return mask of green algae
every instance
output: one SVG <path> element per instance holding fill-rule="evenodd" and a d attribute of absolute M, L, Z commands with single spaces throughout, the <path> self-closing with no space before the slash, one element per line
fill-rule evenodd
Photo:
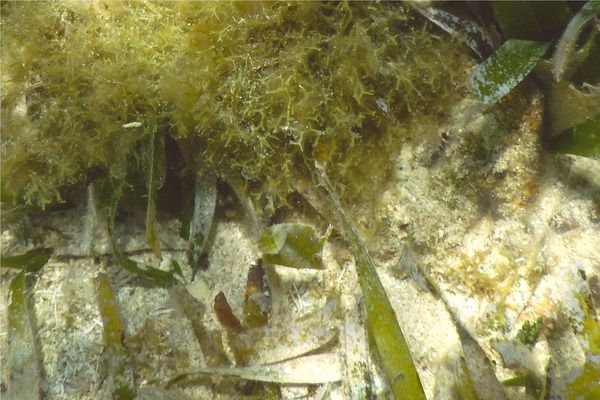
<path fill-rule="evenodd" d="M 543 319 L 539 316 L 535 321 L 527 320 L 522 326 L 519 330 L 517 334 L 517 338 L 522 343 L 526 345 L 532 345 L 536 342 L 541 330 L 542 326 Z"/>
<path fill-rule="evenodd" d="M 433 34 L 401 4 L 336 3 L 208 2 L 31 3 L 9 2 L 2 4 L 2 92 L 2 180 L 5 191 L 24 202 L 44 206 L 63 199 L 67 189 L 108 177 L 122 179 L 128 169 L 140 169 L 140 144 L 153 134 L 175 138 L 192 172 L 214 171 L 222 178 L 242 179 L 254 198 L 268 211 L 285 203 L 296 174 L 308 176 L 312 159 L 328 164 L 333 179 L 346 196 L 367 193 L 363 174 L 374 169 L 382 172 L 375 180 L 385 179 L 389 154 L 401 144 L 400 127 L 415 117 L 439 113 L 457 91 L 452 85 L 462 58 L 459 44 Z"/>
<path fill-rule="evenodd" d="M 2 3 L 2 132 L 2 195 L 42 208 L 65 199 L 75 190 L 84 191 L 91 182 L 108 189 L 109 227 L 117 263 L 139 275 L 172 285 L 171 276 L 151 276 L 144 273 L 160 270 L 140 267 L 116 249 L 113 232 L 116 210 L 127 190 L 141 190 L 147 212 L 147 239 L 158 257 L 155 199 L 163 183 L 160 145 L 175 141 L 193 177 L 215 174 L 224 181 L 242 183 L 237 189 L 251 195 L 259 211 L 270 213 L 285 205 L 298 177 L 313 181 L 314 161 L 326 166 L 336 190 L 347 203 L 378 196 L 378 189 L 391 173 L 390 157 L 399 151 L 412 123 L 443 113 L 447 104 L 460 97 L 465 87 L 456 80 L 467 60 L 459 43 L 437 35 L 402 4 L 337 3 L 205 2 L 157 3 Z M 399 372 L 387 349 L 396 348 L 401 332 L 375 271 L 365 261 L 366 253 L 359 253 L 361 285 L 374 309 L 370 310 L 370 323 L 384 359 L 393 361 L 385 367 L 397 398 L 405 386 L 421 397 L 422 390 L 408 351 L 401 358 L 412 365 L 411 373 Z M 124 357 L 111 332 L 112 362 L 122 376 L 114 375 L 124 398 L 133 394 Z M 112 290 L 107 282 L 98 280 L 99 301 L 109 325 L 119 317 L 107 307 Z M 381 309 L 386 317 L 381 324 L 372 315 Z M 365 292 L 372 283 L 376 289 Z"/>

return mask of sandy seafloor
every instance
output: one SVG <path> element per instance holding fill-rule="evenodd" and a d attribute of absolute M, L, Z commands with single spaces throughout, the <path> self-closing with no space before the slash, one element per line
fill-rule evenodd
<path fill-rule="evenodd" d="M 477 342 L 499 380 L 504 381 L 528 371 L 539 380 L 550 399 L 580 399 L 572 383 L 585 365 L 598 367 L 597 306 L 600 301 L 600 161 L 575 156 L 547 154 L 539 145 L 543 101 L 533 90 L 523 89 L 516 95 L 528 98 L 526 108 L 485 108 L 469 97 L 456 106 L 451 119 L 438 123 L 429 122 L 415 128 L 396 156 L 393 176 L 372 205 L 349 205 L 349 212 L 367 244 L 407 340 L 428 399 L 458 399 L 457 362 L 462 355 L 461 342 L 448 308 Z M 178 374 L 207 365 L 190 321 L 181 310 L 181 293 L 146 285 L 114 265 L 110 257 L 106 226 L 100 223 L 91 234 L 85 229 L 86 205 L 32 220 L 39 242 L 23 241 L 18 226 L 2 226 L 2 255 L 19 254 L 38 245 L 55 248 L 53 257 L 39 274 L 31 299 L 41 375 L 30 384 L 41 387 L 47 399 L 109 399 L 111 391 L 103 360 L 102 320 L 97 301 L 95 278 L 99 271 L 107 271 L 117 297 L 125 327 L 130 359 L 141 399 L 234 398 L 213 384 L 200 383 L 164 390 L 165 383 Z M 381 373 L 368 350 L 358 283 L 352 257 L 342 237 L 335 232 L 324 245 L 325 271 L 273 267 L 271 327 L 260 334 L 267 345 L 256 343 L 256 360 L 275 361 L 311 351 L 327 356 L 300 358 L 303 367 L 323 382 L 311 385 L 283 384 L 282 397 L 312 399 L 389 398 Z M 207 250 L 209 266 L 186 289 L 204 309 L 201 323 L 218 337 L 225 336 L 213 312 L 213 298 L 222 290 L 237 315 L 241 315 L 248 269 L 259 257 L 258 244 L 247 218 L 234 199 L 220 201 Z M 145 243 L 143 215 L 119 222 L 116 237 L 134 259 L 156 266 L 160 265 Z M 16 351 L 8 346 L 7 322 L 8 286 L 15 274 L 3 269 L 0 306 L 1 372 L 4 395 L 10 395 L 9 376 Z M 177 221 L 161 219 L 162 268 L 169 268 L 171 258 L 179 261 L 188 279 L 191 274 L 186 265 L 186 243 L 177 236 Z M 542 318 L 542 327 L 535 344 L 526 348 L 515 339 L 524 323 Z M 290 211 L 279 216 L 280 222 L 307 222 L 324 233 L 327 223 L 316 214 Z M 335 299 L 338 309 L 332 314 L 313 314 L 304 325 L 297 318 L 314 312 Z M 301 367 L 284 367 L 284 382 L 303 381 Z M 505 387 L 506 399 L 528 399 L 524 389 Z M 440 299 L 429 292 L 425 276 L 440 288 Z M 314 208 L 326 214 L 325 207 L 317 197 L 310 200 Z M 267 369 L 258 362 L 250 368 L 255 372 Z M 483 376 L 479 384 L 495 386 Z M 467 356 L 466 363 L 476 363 L 475 357 Z M 293 340 L 287 334 L 297 330 Z"/>

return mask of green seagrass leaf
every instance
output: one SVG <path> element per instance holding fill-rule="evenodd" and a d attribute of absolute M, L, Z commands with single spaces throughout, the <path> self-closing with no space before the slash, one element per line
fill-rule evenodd
<path fill-rule="evenodd" d="M 343 208 L 323 167 L 316 163 L 317 172 L 320 184 L 324 186 L 342 221 L 342 226 L 345 236 L 355 260 L 357 273 L 366 313 L 366 322 L 369 339 L 373 343 L 379 355 L 380 364 L 387 377 L 394 399 L 398 400 L 403 399 L 425 400 L 426 397 L 406 340 L 397 320 L 394 310 L 363 241 L 350 218 Z"/>
<path fill-rule="evenodd" d="M 48 261 L 52 254 L 53 250 L 49 248 L 43 248 L 39 249 L 34 249 L 27 252 L 25 254 L 0 258 L 0 266 L 6 268 L 23 269 L 25 272 L 34 273 L 40 270 Z"/>
<path fill-rule="evenodd" d="M 489 104 L 493 103 L 506 95 L 515 87 L 531 72 L 538 62 L 543 56 L 549 45 L 548 43 L 511 39 L 506 42 L 499 48 L 487 59 L 476 68 L 471 78 L 471 84 L 476 94 L 484 103 Z"/>
<path fill-rule="evenodd" d="M 3 351 L 3 361 L 9 365 L 11 370 L 9 381 L 7 397 L 16 399 L 27 398 L 40 398 L 42 375 L 40 368 L 40 356 L 36 342 L 36 334 L 37 328 L 32 317 L 33 311 L 30 299 L 34 285 L 29 279 L 35 276 L 27 274 L 24 268 L 12 280 L 9 286 L 9 303 L 7 309 L 7 324 L 8 348 Z"/>
<path fill-rule="evenodd" d="M 588 119 L 557 137 L 553 139 L 552 148 L 556 152 L 561 153 L 577 155 L 593 158 L 600 159 L 600 117 Z"/>
<path fill-rule="evenodd" d="M 286 223 L 274 225 L 265 230 L 259 241 L 259 247 L 263 254 L 263 259 L 268 262 L 275 264 L 296 268 L 320 269 L 324 268 L 321 258 L 321 252 L 323 245 L 330 233 L 326 233 L 322 238 L 311 225 L 296 223 Z"/>
<path fill-rule="evenodd" d="M 197 269 L 199 259 L 204 251 L 211 228 L 216 205 L 217 196 L 216 177 L 216 173 L 210 172 L 196 177 L 194 198 L 193 213 L 190 223 L 189 239 L 190 243 L 189 262 L 193 269 Z"/>
<path fill-rule="evenodd" d="M 162 259 L 158 234 L 158 229 L 156 221 L 156 197 L 157 191 L 161 188 L 164 183 L 166 175 L 166 159 L 164 137 L 162 133 L 157 131 L 157 127 L 153 126 L 150 130 L 150 134 L 143 146 L 142 151 L 143 168 L 144 172 L 146 186 L 148 191 L 148 199 L 146 225 L 146 235 L 148 243 L 157 258 Z"/>
<path fill-rule="evenodd" d="M 97 294 L 97 299 L 103 327 L 103 334 L 105 350 L 103 356 L 109 368 L 105 384 L 111 385 L 113 394 L 113 398 L 125 400 L 134 399 L 136 390 L 133 380 L 133 375 L 126 348 L 124 347 L 122 339 L 125 331 L 125 326 L 119 311 L 118 302 L 108 277 L 106 273 L 100 272 L 95 279 Z"/>

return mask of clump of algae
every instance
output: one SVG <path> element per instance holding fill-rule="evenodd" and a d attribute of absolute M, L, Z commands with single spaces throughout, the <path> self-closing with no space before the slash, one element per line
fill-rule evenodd
<path fill-rule="evenodd" d="M 309 177 L 315 160 L 326 166 L 343 199 L 369 192 L 389 171 L 389 156 L 400 147 L 408 125 L 425 116 L 438 115 L 460 91 L 454 78 L 463 59 L 462 47 L 445 36 L 433 33 L 403 5 L 395 3 L 239 2 L 2 2 L 2 190 L 27 203 L 42 206 L 58 201 L 68 187 L 82 187 L 100 177 L 125 179 L 128 170 L 140 168 L 139 144 L 152 130 L 175 139 L 192 172 L 216 171 L 219 176 L 244 182 L 249 192 L 266 208 L 274 209 L 283 204 L 297 177 Z"/>

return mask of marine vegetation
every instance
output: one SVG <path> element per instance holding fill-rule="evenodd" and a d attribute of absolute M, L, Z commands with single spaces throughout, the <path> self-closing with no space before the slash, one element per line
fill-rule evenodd
<path fill-rule="evenodd" d="M 1 190 L 3 222 L 28 224 L 28 216 L 85 204 L 87 208 L 81 242 L 86 257 L 108 260 L 150 287 L 169 288 L 174 307 L 187 319 L 202 351 L 203 367 L 181 371 L 161 389 L 137 386 L 138 369 L 133 352 L 142 349 L 147 336 L 160 337 L 162 328 L 150 321 L 129 337 L 108 268 L 98 271 L 93 283 L 103 331 L 104 386 L 118 399 L 152 397 L 187 398 L 170 389 L 208 379 L 218 393 L 227 379 L 242 380 L 249 398 L 279 398 L 281 384 L 321 385 L 342 381 L 342 361 L 329 347 L 338 340 L 338 332 L 322 321 L 340 322 L 334 298 L 313 314 L 294 320 L 270 321 L 271 288 L 264 286 L 275 273 L 274 264 L 322 274 L 324 246 L 332 236 L 346 243 L 354 260 L 369 344 L 387 382 L 383 385 L 394 398 L 426 398 L 415 360 L 362 236 L 352 219 L 352 208 L 376 203 L 393 173 L 393 162 L 421 125 L 449 118 L 449 106 L 473 91 L 485 107 L 507 98 L 520 83 L 534 74 L 549 97 L 550 127 L 545 139 L 552 151 L 598 157 L 598 110 L 587 101 L 598 98 L 596 73 L 585 72 L 598 55 L 597 6 L 593 1 L 575 9 L 559 1 L 545 17 L 557 17 L 542 28 L 533 7 L 507 6 L 498 1 L 489 7 L 501 30 L 493 33 L 492 23 L 481 26 L 435 2 L 423 5 L 388 2 L 95 2 L 1 2 L 2 23 Z M 222 291 L 214 298 L 213 310 L 229 347 L 215 339 L 205 326 L 204 307 L 187 290 L 200 272 L 218 201 L 232 194 L 248 221 L 261 256 L 249 269 L 241 319 Z M 42 394 L 44 385 L 36 343 L 36 320 L 29 299 L 35 288 L 35 277 L 52 256 L 52 249 L 42 249 L 2 259 L 3 268 L 19 269 L 9 287 L 8 330 L 11 394 L 17 398 L 26 393 Z M 521 365 L 522 375 L 500 382 L 484 352 L 431 281 L 432 293 L 443 301 L 456 324 L 463 353 L 457 365 L 456 390 L 466 398 L 476 398 L 491 387 L 503 399 L 505 386 L 523 387 L 528 395 L 540 398 L 546 390 L 546 376 Z M 189 266 L 168 258 L 160 267 L 133 261 L 116 236 L 121 211 L 145 214 L 146 242 L 155 262 L 163 261 L 166 246 L 161 241 L 161 217 L 176 218 Z M 500 345 L 530 351 L 544 328 L 541 318 L 524 323 L 517 336 L 519 345 Z M 280 221 L 278 216 L 305 203 L 319 216 L 323 229 L 301 222 Z M 584 386 L 599 375 L 591 361 L 572 384 L 585 397 L 599 391 Z M 96 228 L 104 223 L 112 254 L 95 254 L 92 245 Z M 556 98 L 565 95 L 573 99 L 581 114 L 569 114 Z M 598 323 L 591 317 L 582 331 L 597 339 Z M 331 375 L 323 378 L 312 367 L 312 362 L 329 365 Z M 486 367 L 478 377 L 468 354 Z M 372 395 L 361 386 L 359 398 Z M 319 191 L 318 201 L 308 198 Z"/>
<path fill-rule="evenodd" d="M 80 191 L 92 182 L 132 180 L 144 176 L 145 158 L 173 139 L 191 174 L 217 173 L 218 177 L 238 182 L 256 201 L 257 209 L 273 211 L 285 203 L 297 177 L 308 176 L 313 159 L 328 165 L 335 183 L 348 196 L 366 192 L 364 176 L 375 169 L 379 172 L 371 178 L 385 179 L 388 153 L 399 148 L 408 123 L 418 115 L 439 113 L 459 91 L 451 85 L 459 67 L 441 60 L 461 60 L 452 41 L 430 34 L 403 5 L 244 2 L 231 4 L 205 3 L 103 3 L 5 2 L 2 6 L 3 27 L 2 180 L 4 198 L 43 207 L 66 200 L 78 187 Z M 178 158 L 156 172 L 151 187 L 146 187 L 151 198 L 163 184 L 165 171 L 173 168 Z M 156 146 L 147 145 L 153 137 Z"/>
<path fill-rule="evenodd" d="M 209 233 L 217 195 L 217 180 L 235 192 L 260 234 L 276 211 L 287 206 L 299 183 L 320 184 L 314 170 L 317 163 L 327 170 L 332 187 L 347 204 L 374 200 L 391 171 L 389 159 L 399 151 L 413 124 L 444 112 L 447 104 L 461 97 L 462 65 L 472 62 L 459 40 L 432 33 L 431 26 L 405 4 L 340 3 L 208 2 L 34 2 L 2 2 L 2 198 L 14 216 L 87 201 L 87 226 L 94 230 L 97 210 L 108 210 L 108 230 L 111 236 L 114 261 L 127 271 L 164 287 L 186 280 L 175 261 L 170 272 L 140 264 L 127 257 L 113 237 L 120 209 L 146 209 L 146 238 L 155 257 L 162 258 L 157 215 L 164 212 L 180 217 L 182 236 L 190 240 L 189 263 L 196 269 Z M 319 252 L 329 233 L 319 239 L 310 225 L 275 225 L 262 234 L 274 233 L 274 248 L 263 248 L 266 261 L 298 267 L 321 267 Z M 118 366 L 112 378 L 122 399 L 131 397 L 130 373 L 122 358 L 122 346 L 113 339 L 122 324 L 113 306 L 115 298 L 105 275 L 97 276 L 99 306 L 104 317 L 106 347 L 116 355 L 108 362 Z M 222 296 L 214 308 L 223 321 L 236 321 Z M 409 354 L 403 356 L 410 369 L 408 384 L 421 390 Z M 249 315 L 259 322 L 265 319 L 260 310 Z M 378 280 L 373 269 L 367 279 Z"/>

